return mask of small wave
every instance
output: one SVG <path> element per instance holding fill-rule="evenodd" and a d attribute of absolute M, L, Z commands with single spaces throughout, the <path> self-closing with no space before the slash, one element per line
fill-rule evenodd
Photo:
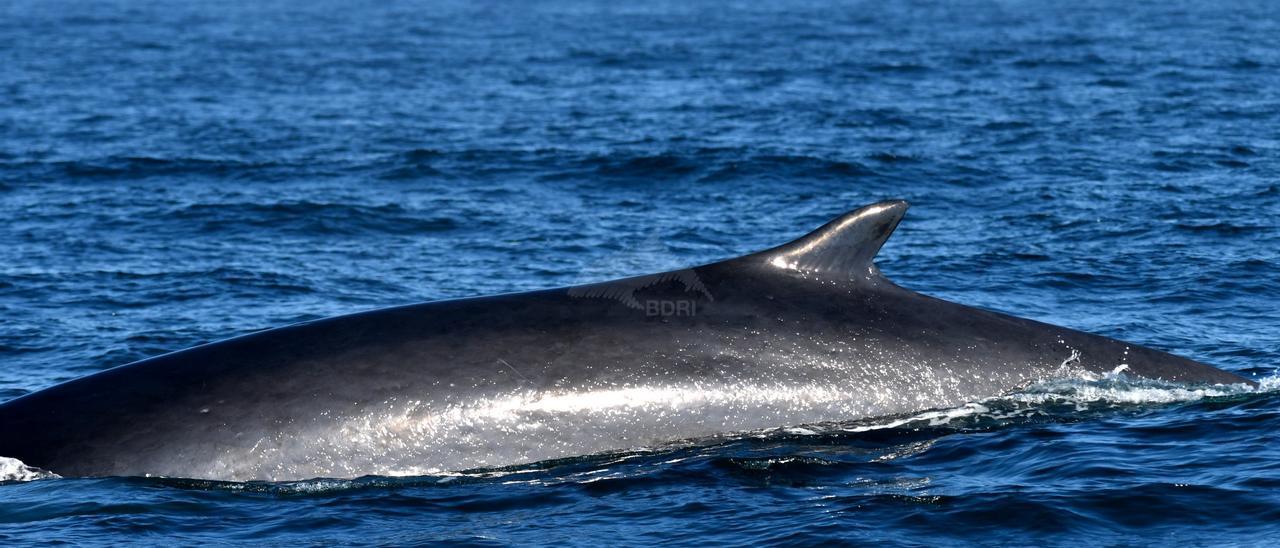
<path fill-rule="evenodd" d="M 1030 57 L 1022 58 L 1012 61 L 1011 65 L 1016 68 L 1023 69 L 1066 69 L 1106 64 L 1104 60 L 1097 56 L 1091 55 L 1083 58 Z"/>
<path fill-rule="evenodd" d="M 1091 85 L 1100 87 L 1117 88 L 1123 88 L 1130 87 L 1130 83 L 1126 80 L 1115 78 L 1102 78 L 1092 82 Z"/>
<path fill-rule="evenodd" d="M 1248 58 L 1241 58 L 1232 63 L 1227 67 L 1236 70 L 1252 70 L 1266 67 L 1264 63 Z"/>
<path fill-rule="evenodd" d="M 801 179 L 821 179 L 830 180 L 879 175 L 877 171 L 854 159 L 838 156 L 791 154 L 778 152 L 754 153 L 735 147 L 702 147 L 659 151 L 616 150 L 605 153 L 583 153 L 554 149 L 526 150 L 480 149 L 455 150 L 415 149 L 405 151 L 388 158 L 379 175 L 383 180 L 448 178 L 506 171 L 536 171 L 540 180 L 552 181 L 586 179 L 608 182 L 654 182 L 680 180 L 711 182 L 744 177 L 768 177 L 788 180 Z M 887 152 L 870 156 L 858 156 L 881 163 L 918 162 L 921 158 Z M 890 123 L 885 118 L 890 113 L 871 111 L 863 113 L 867 125 L 877 127 Z"/>
<path fill-rule="evenodd" d="M 698 165 L 696 159 L 673 153 L 663 153 L 654 155 L 624 156 L 599 156 L 586 161 L 586 165 L 594 165 L 596 172 L 604 176 L 619 177 L 676 177 L 692 173 L 698 170 Z"/>
<path fill-rule="evenodd" d="M 799 178 L 819 180 L 824 179 L 834 180 L 878 175 L 878 173 L 860 162 L 807 156 L 785 155 L 762 155 L 720 162 L 714 170 L 702 177 L 699 181 L 708 182 L 730 180 L 738 177 L 765 176 L 780 178 Z"/>
<path fill-rule="evenodd" d="M 899 154 L 891 152 L 878 152 L 869 155 L 868 158 L 877 162 L 888 164 L 905 163 L 915 163 L 920 161 L 920 158 L 907 154 Z"/>
<path fill-rule="evenodd" d="M 1212 233 L 1222 235 L 1236 235 L 1256 233 L 1269 231 L 1270 227 L 1250 225 L 1244 225 L 1226 221 L 1221 221 L 1217 222 L 1203 223 L 1185 222 L 1176 223 L 1173 227 L 1179 230 L 1194 233 Z"/>
<path fill-rule="evenodd" d="M 1215 161 L 1216 164 L 1224 167 L 1235 168 L 1246 168 L 1251 167 L 1249 163 L 1237 160 L 1229 159 L 1220 159 Z"/>
<path fill-rule="evenodd" d="M 393 167 L 382 173 L 381 178 L 390 180 L 440 176 L 444 173 L 433 164 L 445 157 L 445 153 L 435 149 L 412 149 L 399 155 L 398 162 Z"/>
<path fill-rule="evenodd" d="M 912 63 L 881 63 L 868 66 L 867 70 L 871 72 L 886 73 L 923 73 L 931 70 L 930 66 Z"/>
<path fill-rule="evenodd" d="M 247 225 L 271 230 L 311 234 L 346 234 L 371 233 L 415 235 L 452 230 L 461 226 L 455 219 L 405 207 L 395 203 L 367 204 L 302 200 L 264 203 L 237 202 L 225 203 L 195 203 L 169 212 L 170 219 L 196 222 L 202 231 L 239 230 Z"/>
<path fill-rule="evenodd" d="M 270 163 L 253 163 L 227 159 L 193 158 L 162 158 L 142 156 L 125 156 L 86 160 L 59 162 L 50 164 L 61 168 L 64 174 L 71 177 L 118 179 L 123 178 L 139 179 L 148 177 L 161 176 L 198 175 L 228 176 L 246 172 L 256 172 L 280 166 Z"/>
<path fill-rule="evenodd" d="M 984 124 L 981 128 L 994 131 L 1003 131 L 1029 129 L 1035 127 L 1032 123 L 1020 120 L 1006 120 L 1004 121 L 995 121 Z"/>
<path fill-rule="evenodd" d="M 28 465 L 17 459 L 5 457 L 0 457 L 0 483 L 13 482 L 24 482 L 45 479 L 60 478 L 57 474 L 34 467 Z"/>

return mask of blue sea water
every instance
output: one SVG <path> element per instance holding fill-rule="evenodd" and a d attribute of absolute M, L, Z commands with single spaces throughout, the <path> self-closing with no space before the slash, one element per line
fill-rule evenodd
<path fill-rule="evenodd" d="M 0 401 L 132 360 L 273 326 L 389 305 L 557 286 L 703 263 L 778 245 L 854 207 L 894 196 L 914 205 L 878 260 L 888 277 L 917 291 L 1170 350 L 1263 382 L 1258 390 L 1192 389 L 1114 379 L 1066 381 L 923 416 L 737 436 L 688 447 L 599 456 L 448 476 L 241 484 L 152 478 L 19 479 L 13 463 L 0 490 L 0 542 L 358 544 L 808 544 L 1267 545 L 1280 533 L 1280 48 L 1280 8 L 1269 2 L 758 2 L 249 2 L 10 0 L 0 4 Z"/>

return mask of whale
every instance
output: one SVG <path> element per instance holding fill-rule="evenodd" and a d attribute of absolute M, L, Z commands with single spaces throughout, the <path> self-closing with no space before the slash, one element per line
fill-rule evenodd
<path fill-rule="evenodd" d="M 617 453 L 780 428 L 897 416 L 964 405 L 1065 376 L 1113 374 L 1187 385 L 1254 384 L 1240 376 L 1159 350 L 931 297 L 898 286 L 881 273 L 873 260 L 907 212 L 907 202 L 891 199 L 847 212 L 799 239 L 756 253 L 685 269 L 566 288 L 422 303 L 351 314 L 261 331 L 137 361 L 27 394 L 0 405 L 0 455 L 64 476 L 154 476 L 236 481 L 440 474 L 516 466 L 578 456 Z"/>

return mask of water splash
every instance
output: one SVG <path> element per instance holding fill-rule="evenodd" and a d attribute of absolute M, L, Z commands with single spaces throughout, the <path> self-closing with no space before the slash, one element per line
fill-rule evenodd
<path fill-rule="evenodd" d="M 13 482 L 23 482 L 44 479 L 59 478 L 57 474 L 34 467 L 28 465 L 17 459 L 5 457 L 0 457 L 0 483 Z"/>
<path fill-rule="evenodd" d="M 1078 418 L 1082 413 L 1106 411 L 1111 409 L 1192 402 L 1212 398 L 1220 398 L 1280 392 L 1280 375 L 1261 379 L 1256 387 L 1244 385 L 1206 385 L 1198 386 L 1127 377 L 1121 367 L 1116 370 L 1106 374 L 1083 372 L 1068 378 L 1057 378 L 1036 383 L 1016 393 L 984 399 L 953 408 L 929 411 L 889 420 L 862 421 L 839 426 L 837 430 L 845 432 L 865 432 L 874 430 L 922 427 L 969 427 L 977 423 L 1005 422 L 1032 417 Z M 787 428 L 786 433 L 823 435 L 832 432 L 831 428 Z"/>

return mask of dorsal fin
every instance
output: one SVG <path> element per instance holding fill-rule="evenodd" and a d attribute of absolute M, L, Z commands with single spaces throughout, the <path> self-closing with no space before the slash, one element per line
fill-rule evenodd
<path fill-rule="evenodd" d="M 844 278 L 871 277 L 879 274 L 872 260 L 900 221 L 908 208 L 908 203 L 900 199 L 872 204 L 842 215 L 803 237 L 791 242 L 754 255 L 774 267 L 805 272 L 820 273 Z"/>

